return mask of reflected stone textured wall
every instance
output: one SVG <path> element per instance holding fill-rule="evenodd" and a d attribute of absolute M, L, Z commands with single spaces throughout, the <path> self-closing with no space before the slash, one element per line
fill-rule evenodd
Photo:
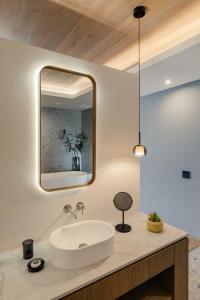
<path fill-rule="evenodd" d="M 65 148 L 62 142 L 59 137 L 60 131 L 66 127 L 68 133 L 77 134 L 81 132 L 81 111 L 74 110 L 47 108 L 42 108 L 41 115 L 41 128 L 42 126 L 41 135 L 41 173 L 47 173 L 71 170 L 72 168 L 72 153 L 66 152 Z"/>
<path fill-rule="evenodd" d="M 82 154 L 82 170 L 83 170 L 89 173 L 92 173 L 92 156 L 93 138 L 93 129 L 92 131 L 93 125 L 93 109 L 87 109 L 82 112 L 82 128 L 83 132 L 87 135 L 88 139 Z"/>
<path fill-rule="evenodd" d="M 66 152 L 65 148 L 62 142 L 59 137 L 60 133 L 62 129 L 66 128 L 67 132 L 74 135 L 78 134 L 82 131 L 87 135 L 88 139 L 81 157 L 81 170 L 91 173 L 92 171 L 92 109 L 88 109 L 83 111 L 75 110 L 62 109 L 48 108 L 42 108 L 41 115 L 41 172 L 44 173 L 59 172 L 72 170 L 72 153 Z"/>

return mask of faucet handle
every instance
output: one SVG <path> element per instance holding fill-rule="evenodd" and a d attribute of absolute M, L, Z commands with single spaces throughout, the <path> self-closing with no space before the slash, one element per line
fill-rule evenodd
<path fill-rule="evenodd" d="M 66 204 L 63 209 L 65 213 L 68 213 L 72 211 L 72 206 L 70 204 Z"/>
<path fill-rule="evenodd" d="M 85 206 L 83 202 L 79 202 L 76 204 L 76 208 L 79 212 L 81 209 L 82 213 L 82 215 L 85 208 Z"/>

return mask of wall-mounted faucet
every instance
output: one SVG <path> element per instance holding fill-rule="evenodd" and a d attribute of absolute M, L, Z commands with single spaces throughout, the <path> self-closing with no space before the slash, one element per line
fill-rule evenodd
<path fill-rule="evenodd" d="M 72 206 L 70 204 L 66 204 L 63 209 L 65 213 L 71 213 L 74 218 L 77 219 L 77 214 L 72 210 Z"/>
<path fill-rule="evenodd" d="M 74 210 L 73 210 L 71 205 L 70 204 L 66 204 L 63 209 L 65 213 L 71 213 L 75 220 L 76 218 L 77 220 L 77 213 L 78 211 L 82 211 L 82 215 L 85 207 L 85 206 L 83 202 L 78 202 L 76 205 Z"/>
<path fill-rule="evenodd" d="M 82 215 L 85 208 L 85 206 L 83 202 L 78 202 L 76 205 L 76 210 L 78 211 L 82 211 Z"/>

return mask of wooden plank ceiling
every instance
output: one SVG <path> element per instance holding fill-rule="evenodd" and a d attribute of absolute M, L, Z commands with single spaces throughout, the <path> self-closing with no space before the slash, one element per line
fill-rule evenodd
<path fill-rule="evenodd" d="M 142 60 L 145 61 L 194 36 L 200 33 L 200 0 L 106 0 L 0 0 L 0 36 L 13 40 L 24 42 L 32 45 L 55 51 L 119 69 L 125 69 L 137 63 L 137 22 L 132 16 L 132 9 L 138 5 L 145 5 L 148 9 L 147 14 L 142 21 Z"/>

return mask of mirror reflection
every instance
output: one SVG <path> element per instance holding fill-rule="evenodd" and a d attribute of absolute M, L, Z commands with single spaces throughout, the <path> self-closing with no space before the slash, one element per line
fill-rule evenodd
<path fill-rule="evenodd" d="M 95 174 L 94 164 L 95 160 L 95 88 L 93 79 L 86 75 L 49 67 L 45 67 L 41 72 L 41 92 L 40 115 L 40 183 L 42 188 L 46 190 L 54 190 L 79 186 L 86 185 L 92 182 Z"/>

